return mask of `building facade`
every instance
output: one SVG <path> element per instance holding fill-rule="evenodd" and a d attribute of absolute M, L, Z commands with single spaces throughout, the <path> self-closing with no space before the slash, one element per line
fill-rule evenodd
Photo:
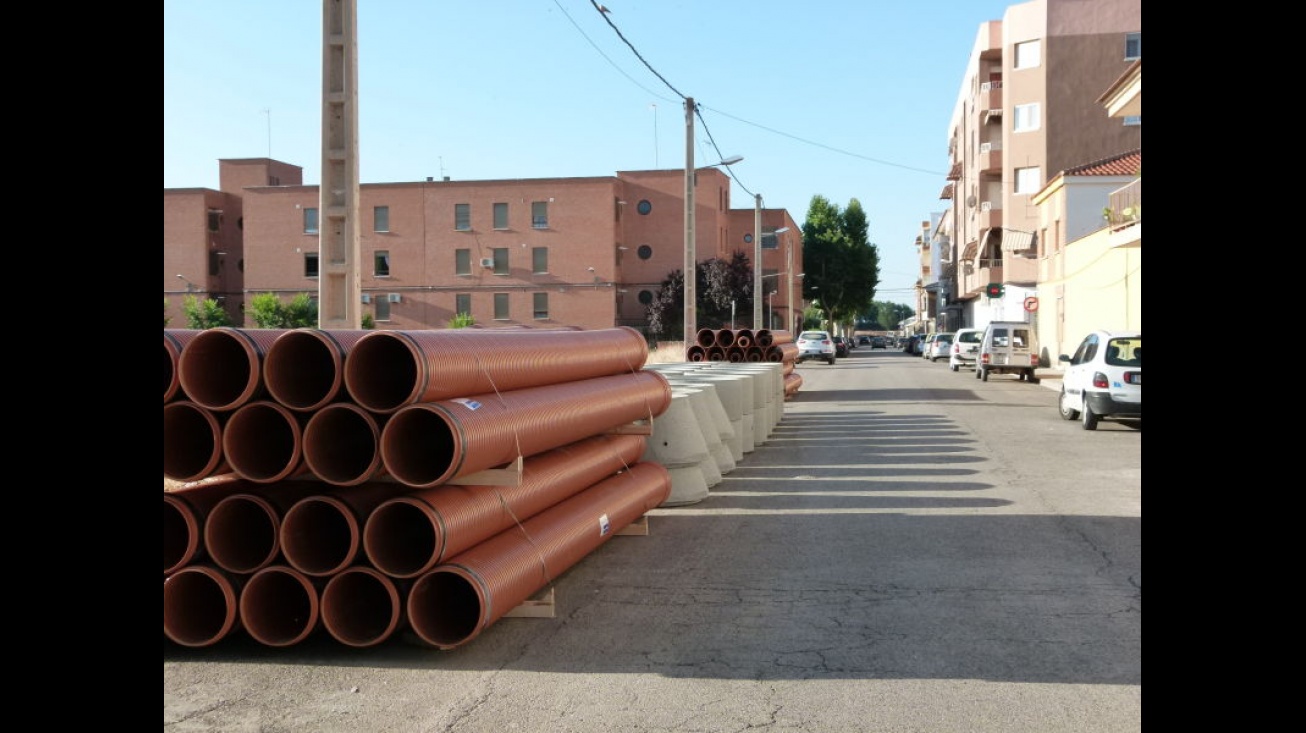
<path fill-rule="evenodd" d="M 371 316 L 378 328 L 405 329 L 445 328 L 458 313 L 469 314 L 478 325 L 597 328 L 648 325 L 647 310 L 668 274 L 683 268 L 685 245 L 685 178 L 683 170 L 648 170 L 598 177 L 360 184 L 358 208 L 362 313 Z M 301 168 L 270 159 L 219 160 L 221 189 L 165 189 L 165 296 L 176 324 L 185 321 L 180 302 L 190 293 L 222 302 L 235 324 L 249 325 L 243 307 L 254 294 L 272 293 L 286 301 L 301 293 L 319 298 L 320 187 L 303 185 Z M 730 179 L 716 167 L 698 168 L 694 192 L 696 259 L 727 258 L 741 250 L 753 261 L 755 236 L 761 236 L 763 272 L 780 275 L 764 283 L 780 292 L 766 300 L 776 312 L 767 319 L 787 329 L 801 314 L 801 288 L 773 288 L 803 257 L 798 226 L 784 209 L 730 208 Z"/>
<path fill-rule="evenodd" d="M 982 327 L 994 319 L 1037 320 L 1040 311 L 1025 309 L 1048 270 L 1041 262 L 1039 239 L 1043 224 L 1036 197 L 1059 174 L 1085 164 L 1141 149 L 1141 114 L 1105 115 L 1099 96 L 1141 57 L 1141 2 L 1137 0 L 1033 0 L 1008 7 L 1002 19 L 980 24 L 948 131 L 949 171 L 941 198 L 949 206 L 926 241 L 940 248 L 940 282 L 931 288 L 923 276 L 917 302 L 922 314 L 936 313 L 947 329 Z M 990 297 L 993 284 L 1001 285 L 1001 296 Z"/>

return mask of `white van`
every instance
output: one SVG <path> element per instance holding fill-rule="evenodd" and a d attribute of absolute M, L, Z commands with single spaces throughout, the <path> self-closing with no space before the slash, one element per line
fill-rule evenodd
<path fill-rule="evenodd" d="M 1035 373 L 1040 361 L 1033 324 L 1024 322 L 995 321 L 988 324 L 981 340 L 975 368 L 975 377 L 987 382 L 990 374 L 1017 374 L 1021 380 L 1036 384 L 1040 381 Z"/>

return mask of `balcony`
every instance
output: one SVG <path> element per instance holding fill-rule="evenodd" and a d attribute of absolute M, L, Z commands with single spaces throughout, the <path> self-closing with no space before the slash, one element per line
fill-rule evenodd
<path fill-rule="evenodd" d="M 977 226 L 980 230 L 1001 227 L 1003 223 L 1003 218 L 1001 204 L 1001 200 L 993 201 L 984 200 L 979 203 L 977 221 Z"/>
<path fill-rule="evenodd" d="M 1001 175 L 1002 169 L 1002 143 L 998 142 L 991 142 L 981 143 L 977 163 L 977 167 L 980 173 Z"/>
<path fill-rule="evenodd" d="M 1109 194 L 1108 201 L 1109 205 L 1104 212 L 1110 230 L 1109 241 L 1111 247 L 1141 247 L 1141 177 L 1129 184 Z"/>
<path fill-rule="evenodd" d="M 1003 106 L 1003 82 L 1000 80 L 985 82 L 980 84 L 980 91 L 976 103 L 976 108 L 982 110 L 1001 109 Z"/>

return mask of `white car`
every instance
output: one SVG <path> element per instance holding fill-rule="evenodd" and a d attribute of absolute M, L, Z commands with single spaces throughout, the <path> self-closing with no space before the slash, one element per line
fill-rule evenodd
<path fill-rule="evenodd" d="M 951 350 L 953 334 L 952 332 L 941 332 L 930 335 L 924 343 L 922 356 L 932 362 L 936 362 L 940 359 L 948 358 Z"/>
<path fill-rule="evenodd" d="M 1061 416 L 1067 420 L 1080 419 L 1085 430 L 1095 430 L 1100 420 L 1135 420 L 1141 422 L 1141 331 L 1118 331 L 1096 330 L 1087 335 L 1072 355 L 1060 355 L 1058 361 L 1065 365 L 1058 405 Z"/>
<path fill-rule="evenodd" d="M 955 332 L 949 355 L 949 366 L 951 371 L 957 372 L 962 367 L 973 369 L 976 363 L 980 345 L 985 329 L 975 328 L 960 328 Z"/>
<path fill-rule="evenodd" d="M 799 364 L 809 359 L 825 360 L 827 364 L 833 365 L 836 360 L 836 347 L 833 339 L 827 331 L 805 331 L 800 333 L 796 341 L 799 351 L 794 363 Z"/>

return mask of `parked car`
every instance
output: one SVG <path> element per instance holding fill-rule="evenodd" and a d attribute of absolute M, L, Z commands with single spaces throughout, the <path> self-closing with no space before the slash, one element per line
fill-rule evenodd
<path fill-rule="evenodd" d="M 828 364 L 834 364 L 836 360 L 836 349 L 833 339 L 827 331 L 805 331 L 800 333 L 796 341 L 799 352 L 795 360 L 796 365 L 810 359 L 824 360 Z"/>
<path fill-rule="evenodd" d="M 988 324 L 981 340 L 975 372 L 976 378 L 987 382 L 990 374 L 1015 374 L 1022 380 L 1036 384 L 1040 381 L 1036 373 L 1040 360 L 1033 327 L 1030 323 L 1017 321 L 996 321 Z"/>
<path fill-rule="evenodd" d="M 850 347 L 848 337 L 840 336 L 833 337 L 837 357 L 847 357 L 850 353 Z"/>
<path fill-rule="evenodd" d="M 869 339 L 870 345 L 872 349 L 888 349 L 888 344 L 886 338 L 877 336 Z"/>
<path fill-rule="evenodd" d="M 953 332 L 940 332 L 932 335 L 926 343 L 924 349 L 923 357 L 936 364 L 939 359 L 944 359 L 949 358 L 950 351 L 952 344 Z"/>
<path fill-rule="evenodd" d="M 1100 420 L 1141 420 L 1141 331 L 1119 331 L 1097 330 L 1087 335 L 1072 355 L 1060 355 L 1058 361 L 1065 366 L 1058 406 L 1061 416 L 1067 420 L 1080 419 L 1084 430 L 1095 430 Z"/>
<path fill-rule="evenodd" d="M 961 328 L 955 331 L 949 355 L 949 368 L 955 372 L 964 367 L 970 369 L 975 368 L 978 352 L 984 329 L 976 328 Z"/>
<path fill-rule="evenodd" d="M 858 337 L 857 341 L 858 345 L 866 345 L 874 347 L 874 338 L 864 335 Z"/>

